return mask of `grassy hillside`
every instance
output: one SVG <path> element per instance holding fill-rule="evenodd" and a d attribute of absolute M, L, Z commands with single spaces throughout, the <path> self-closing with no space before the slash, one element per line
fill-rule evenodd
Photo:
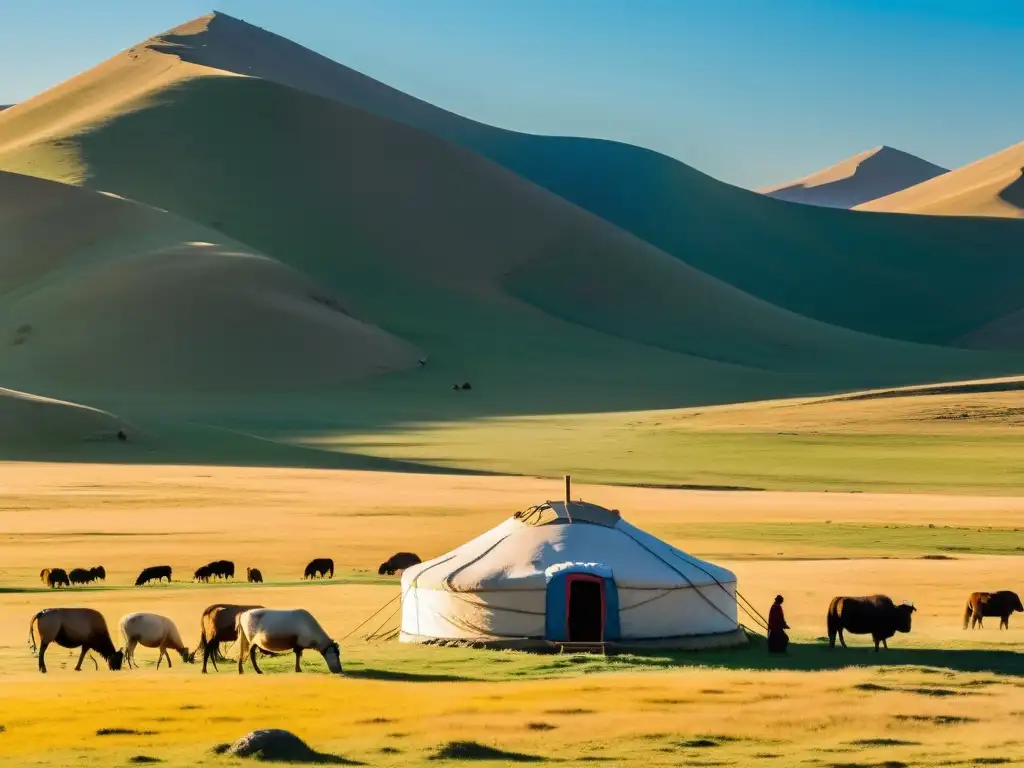
<path fill-rule="evenodd" d="M 475 150 L 693 266 L 772 303 L 830 323 L 879 335 L 935 343 L 949 343 L 1022 307 L 1015 286 L 1024 275 L 1024 264 L 1015 255 L 1023 231 L 1018 223 L 874 216 L 796 206 L 726 185 L 664 155 L 615 142 L 518 134 L 474 122 L 410 97 L 280 37 L 223 15 L 201 18 L 166 35 L 155 47 L 189 62 L 274 81 L 346 103 L 418 127 Z"/>
<path fill-rule="evenodd" d="M 77 398 L 98 392 L 194 393 L 207 391 L 306 390 L 416 365 L 416 349 L 353 316 L 336 294 L 281 263 L 175 215 L 109 196 L 21 175 L 0 173 L 0 327 L 4 328 L 4 353 L 0 358 L 0 377 L 14 387 Z"/>
<path fill-rule="evenodd" d="M 140 58 L 145 69 L 160 72 L 157 89 L 124 100 L 109 90 L 117 84 L 97 83 L 105 101 L 119 105 L 100 122 L 92 112 L 82 125 L 61 124 L 61 134 L 27 147 L 17 142 L 13 126 L 0 122 L 0 162 L 119 194 L 180 215 L 260 250 L 343 296 L 357 314 L 425 350 L 454 380 L 483 379 L 489 387 L 513 390 L 504 402 L 546 400 L 548 409 L 596 407 L 600 409 L 732 400 L 794 391 L 809 392 L 1007 371 L 1015 359 L 889 342 L 811 321 L 753 298 L 698 271 L 479 156 L 424 133 L 347 106 L 256 78 L 227 77 L 181 64 L 181 79 L 165 87 L 170 76 L 145 59 L 165 56 L 151 52 Z M 543 399 L 522 389 L 541 374 L 546 382 Z M 74 162 L 47 164 L 55 146 Z M 427 379 L 443 393 L 432 366 Z"/>

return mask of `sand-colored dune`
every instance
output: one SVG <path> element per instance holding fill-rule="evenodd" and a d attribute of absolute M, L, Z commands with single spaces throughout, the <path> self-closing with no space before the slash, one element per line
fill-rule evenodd
<path fill-rule="evenodd" d="M 910 188 L 859 206 L 860 210 L 954 216 L 976 216 L 1014 218 L 1024 218 L 1024 142 Z"/>
<path fill-rule="evenodd" d="M 0 164 L 36 163 L 37 172 L 122 194 L 217 229 L 331 285 L 341 287 L 372 320 L 408 339 L 431 336 L 430 354 L 491 361 L 503 368 L 548 369 L 569 350 L 605 368 L 623 349 L 572 344 L 556 318 L 633 343 L 689 356 L 675 365 L 762 383 L 780 374 L 792 376 L 790 387 L 830 387 L 853 378 L 863 384 L 959 374 L 1002 363 L 969 353 L 942 351 L 882 340 L 822 324 L 774 307 L 704 274 L 483 157 L 421 131 L 347 105 L 258 78 L 227 76 L 191 63 L 180 64 L 180 81 L 152 62 L 163 53 L 121 53 L 119 65 L 102 64 L 95 83 L 80 75 L 78 88 L 46 96 L 55 110 L 62 99 L 77 103 L 79 89 L 89 89 L 100 102 L 118 105 L 102 118 L 91 112 L 82 124 L 63 123 L 46 143 L 18 147 L 17 127 L 0 120 Z M 152 90 L 133 73 L 129 99 L 107 91 L 121 87 L 103 74 L 136 63 L 155 78 Z M 515 297 L 545 311 L 546 344 L 524 343 L 538 314 Z M 46 165 L 48 148 L 58 142 L 83 174 L 66 173 L 66 164 Z M 34 111 L 31 102 L 21 105 L 23 119 Z M 447 308 L 448 318 L 436 316 L 434 306 Z"/>
<path fill-rule="evenodd" d="M 903 190 L 948 172 L 948 170 L 905 152 L 888 146 L 881 146 L 858 154 L 822 170 L 792 182 L 759 190 L 764 194 L 777 199 L 819 206 L 848 209 Z"/>
<path fill-rule="evenodd" d="M 122 430 L 133 440 L 136 432 L 132 426 L 111 413 L 75 403 L 52 399 L 0 387 L 0 452 L 6 454 L 13 449 L 36 450 L 42 448 L 64 450 L 85 442 L 116 442 L 118 432 Z"/>
<path fill-rule="evenodd" d="M 168 59 L 279 83 L 412 125 L 478 152 L 685 262 L 769 302 L 810 317 L 873 334 L 947 345 L 1019 307 L 1016 286 L 1024 276 L 1024 264 L 1017 258 L 1018 228 L 974 221 L 871 217 L 790 204 L 723 184 L 678 161 L 648 150 L 614 142 L 521 134 L 485 125 L 423 102 L 272 33 L 221 13 L 197 19 L 136 47 L 134 51 L 164 51 Z M 62 161 L 52 143 L 35 147 L 29 157 L 9 152 L 1 158 L 4 167 L 47 166 L 45 173 L 74 176 L 76 159 Z M 0 150 L 25 131 L 0 118 Z M 976 268 L 981 257 L 989 268 Z M 84 80 L 75 90 L 91 88 Z"/>
<path fill-rule="evenodd" d="M 315 388 L 414 365 L 418 353 L 412 346 L 352 316 L 337 296 L 289 267 L 179 217 L 115 197 L 21 175 L 0 173 L 0 323 L 5 351 L 0 360 L 0 380 L 60 391 L 275 391 L 280 388 Z"/>

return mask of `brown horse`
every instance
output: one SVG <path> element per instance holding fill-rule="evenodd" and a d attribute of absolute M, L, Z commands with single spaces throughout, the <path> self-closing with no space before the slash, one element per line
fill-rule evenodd
<path fill-rule="evenodd" d="M 1007 628 L 1010 615 L 1015 612 L 1024 612 L 1024 607 L 1019 596 L 1014 591 L 999 591 L 997 592 L 976 592 L 971 594 L 967 604 L 964 616 L 963 628 L 967 630 L 969 623 L 972 629 L 983 625 L 983 617 L 1000 617 L 1000 629 Z"/>

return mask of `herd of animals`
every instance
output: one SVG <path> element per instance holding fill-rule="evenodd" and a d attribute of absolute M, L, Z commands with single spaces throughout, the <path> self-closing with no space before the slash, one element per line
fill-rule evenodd
<path fill-rule="evenodd" d="M 106 571 L 102 565 L 90 568 L 75 568 L 68 571 L 62 568 L 44 568 L 40 573 L 40 580 L 51 588 L 56 588 L 90 584 L 96 581 L 106 581 Z M 193 580 L 203 583 L 209 583 L 211 579 L 233 579 L 235 575 L 235 563 L 228 560 L 217 560 L 195 569 Z M 381 564 L 377 575 L 392 575 L 422 561 L 416 554 L 409 552 L 399 552 Z M 334 578 L 334 561 L 330 558 L 315 558 L 306 565 L 302 579 Z M 135 581 L 135 586 L 142 586 L 150 582 L 172 581 L 172 567 L 167 565 L 144 567 Z M 248 583 L 263 583 L 263 573 L 257 568 L 246 567 L 246 579 Z"/>
<path fill-rule="evenodd" d="M 304 650 L 318 650 L 332 673 L 342 674 L 339 643 L 332 639 L 312 615 L 304 609 L 272 610 L 262 606 L 218 603 L 207 607 L 200 620 L 200 636 L 196 649 L 189 651 L 172 619 L 155 613 L 133 613 L 122 617 L 119 626 L 124 645 L 116 648 L 102 613 L 88 608 L 48 608 L 34 614 L 29 626 L 29 644 L 37 655 L 39 672 L 46 673 L 45 652 L 52 643 L 68 649 L 82 649 L 75 669 L 79 672 L 86 655 L 93 650 L 102 656 L 111 670 L 119 670 L 124 663 L 136 667 L 134 656 L 137 646 L 159 650 L 157 669 L 165 658 L 171 667 L 170 650 L 176 651 L 184 662 L 194 663 L 198 653 L 202 652 L 202 673 L 207 673 L 208 664 L 226 660 L 221 651 L 221 644 L 239 642 L 238 671 L 242 675 L 246 656 L 257 674 L 263 674 L 257 663 L 257 654 L 275 656 L 294 652 L 296 673 L 301 671 L 300 662 Z M 876 651 L 897 633 L 910 633 L 915 606 L 909 603 L 897 604 L 885 594 L 862 597 L 836 597 L 830 603 L 826 620 L 830 648 L 834 648 L 837 640 L 846 648 L 844 633 L 872 635 Z M 1005 590 L 994 592 L 973 592 L 968 599 L 963 619 L 963 629 L 982 627 L 984 617 L 999 617 L 1001 629 L 1008 629 L 1011 614 L 1024 611 L 1024 605 L 1017 593 Z M 40 576 L 51 587 L 72 584 L 86 584 L 107 578 L 104 568 L 100 566 L 87 569 L 44 569 Z M 234 563 L 220 559 L 198 568 L 193 577 L 198 581 L 234 578 Z M 392 575 L 422 561 L 416 554 L 400 551 L 379 566 L 378 575 Z M 329 558 L 316 558 L 305 567 L 303 578 L 334 578 L 334 562 Z M 144 569 L 136 581 L 136 586 L 171 576 L 170 566 L 156 566 Z M 263 577 L 257 568 L 246 568 L 247 582 L 262 583 Z"/>

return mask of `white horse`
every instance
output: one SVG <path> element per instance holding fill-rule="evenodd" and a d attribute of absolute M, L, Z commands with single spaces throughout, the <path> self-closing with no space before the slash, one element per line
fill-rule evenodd
<path fill-rule="evenodd" d="M 259 608 L 240 613 L 236 620 L 239 643 L 238 671 L 241 675 L 247 651 L 253 668 L 257 674 L 263 674 L 256 662 L 256 649 L 274 655 L 291 651 L 295 653 L 295 672 L 301 672 L 300 661 L 303 650 L 314 649 L 320 652 L 332 673 L 341 674 L 343 670 L 340 659 L 340 649 L 338 643 L 332 640 L 312 615 L 304 609 L 278 610 Z"/>
<path fill-rule="evenodd" d="M 157 669 L 166 655 L 169 669 L 172 666 L 168 648 L 176 650 L 184 662 L 194 663 L 195 651 L 190 652 L 184 644 L 177 628 L 173 621 L 167 617 L 151 613 L 134 613 L 124 616 L 120 621 L 120 631 L 126 643 L 125 659 L 130 667 L 138 665 L 134 663 L 134 652 L 137 645 L 159 649 Z"/>

